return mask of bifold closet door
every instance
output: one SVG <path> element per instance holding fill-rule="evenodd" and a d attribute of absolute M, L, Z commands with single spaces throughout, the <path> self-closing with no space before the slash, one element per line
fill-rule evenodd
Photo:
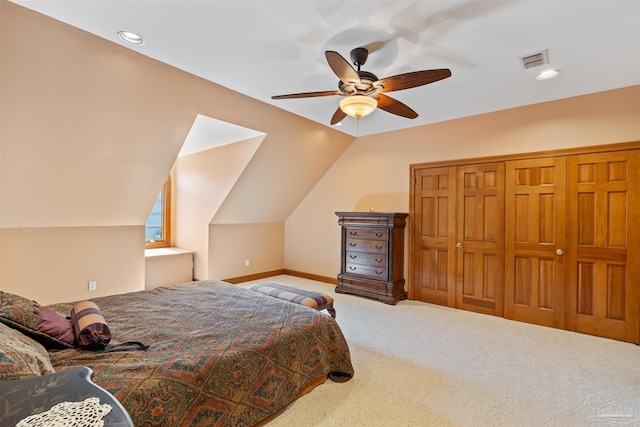
<path fill-rule="evenodd" d="M 411 246 L 412 267 L 410 275 L 409 298 L 455 308 L 455 207 L 456 185 L 456 167 L 415 169 L 412 201 L 413 205 L 413 228 L 411 238 Z"/>
<path fill-rule="evenodd" d="M 609 338 L 639 343 L 640 275 L 640 150 L 570 156 L 568 159 L 568 211 L 572 213 L 568 228 L 569 245 L 567 280 L 567 329 Z"/>
<path fill-rule="evenodd" d="M 505 249 L 505 318 L 541 325 L 560 328 L 564 327 L 564 310 L 565 260 L 565 232 L 566 214 L 565 210 L 566 164 L 565 157 L 508 161 L 506 167 Z"/>
<path fill-rule="evenodd" d="M 503 316 L 504 286 L 504 180 L 505 166 L 503 162 L 461 166 L 457 168 L 458 177 L 457 182 L 458 195 L 456 199 L 457 206 L 456 235 L 456 307 L 471 311 Z"/>
<path fill-rule="evenodd" d="M 412 165 L 409 279 L 409 298 L 489 314 L 502 315 L 506 318 L 640 344 L 640 141 L 500 158 L 472 159 L 467 163 L 452 162 Z"/>
<path fill-rule="evenodd" d="M 504 245 L 504 163 L 487 163 L 483 164 L 419 169 L 414 170 L 413 218 L 414 224 L 412 239 L 412 273 L 409 290 L 409 298 L 488 314 L 503 315 Z"/>

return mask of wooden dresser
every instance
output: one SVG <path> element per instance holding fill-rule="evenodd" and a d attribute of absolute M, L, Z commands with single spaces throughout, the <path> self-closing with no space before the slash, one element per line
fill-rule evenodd
<path fill-rule="evenodd" d="M 403 276 L 404 254 L 404 232 L 408 213 L 350 212 L 336 212 L 341 228 L 341 264 L 336 293 L 349 293 L 377 299 L 388 304 L 394 305 L 400 300 L 405 299 L 407 295 L 404 289 L 405 280 Z"/>

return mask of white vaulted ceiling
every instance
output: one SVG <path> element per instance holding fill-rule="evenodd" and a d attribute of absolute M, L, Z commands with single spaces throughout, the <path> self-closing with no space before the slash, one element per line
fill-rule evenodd
<path fill-rule="evenodd" d="M 348 116 L 339 130 L 354 135 L 368 135 L 526 105 L 640 84 L 640 0 L 541 0 L 353 1 L 298 0 L 294 1 L 203 1 L 96 0 L 60 1 L 13 0 L 14 2 L 256 99 L 327 125 L 341 98 L 333 96 L 300 99 L 272 100 L 271 96 L 291 93 L 336 90 L 338 79 L 328 66 L 324 54 L 325 50 L 335 50 L 348 60 L 351 49 L 362 46 L 370 49 L 369 59 L 362 69 L 374 73 L 381 78 L 411 71 L 440 68 L 451 68 L 452 77 L 432 84 L 387 94 L 410 106 L 420 115 L 412 120 L 393 115 L 379 109 L 358 122 Z M 549 60 L 548 66 L 523 69 L 519 57 L 547 49 Z M 146 39 L 142 46 L 127 45 L 116 34 L 122 30 L 137 32 Z M 559 77 L 545 81 L 536 80 L 536 74 L 547 67 L 561 70 Z"/>

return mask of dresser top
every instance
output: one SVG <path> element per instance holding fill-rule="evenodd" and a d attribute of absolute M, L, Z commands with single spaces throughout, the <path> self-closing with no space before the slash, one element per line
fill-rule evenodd
<path fill-rule="evenodd" d="M 408 215 L 407 213 L 381 212 L 334 212 L 339 218 L 338 223 L 343 226 L 349 226 L 364 227 L 368 226 L 379 227 L 405 227 L 405 220 Z"/>
<path fill-rule="evenodd" d="M 404 218 L 408 216 L 408 213 L 388 212 L 335 212 L 336 215 L 340 217 L 397 217 Z"/>

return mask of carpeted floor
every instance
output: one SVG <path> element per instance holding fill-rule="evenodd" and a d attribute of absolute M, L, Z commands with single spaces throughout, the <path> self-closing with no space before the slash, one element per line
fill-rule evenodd
<path fill-rule="evenodd" d="M 335 293 L 332 285 L 291 276 L 282 275 L 264 279 L 321 291 L 334 296 L 338 322 L 349 343 L 355 370 L 354 379 L 341 384 L 328 381 L 297 401 L 267 425 L 272 427 L 443 426 L 640 426 L 640 346 L 559 330 L 413 301 L 402 301 L 395 306 L 356 296 Z M 240 284 L 246 287 L 257 281 Z"/>

